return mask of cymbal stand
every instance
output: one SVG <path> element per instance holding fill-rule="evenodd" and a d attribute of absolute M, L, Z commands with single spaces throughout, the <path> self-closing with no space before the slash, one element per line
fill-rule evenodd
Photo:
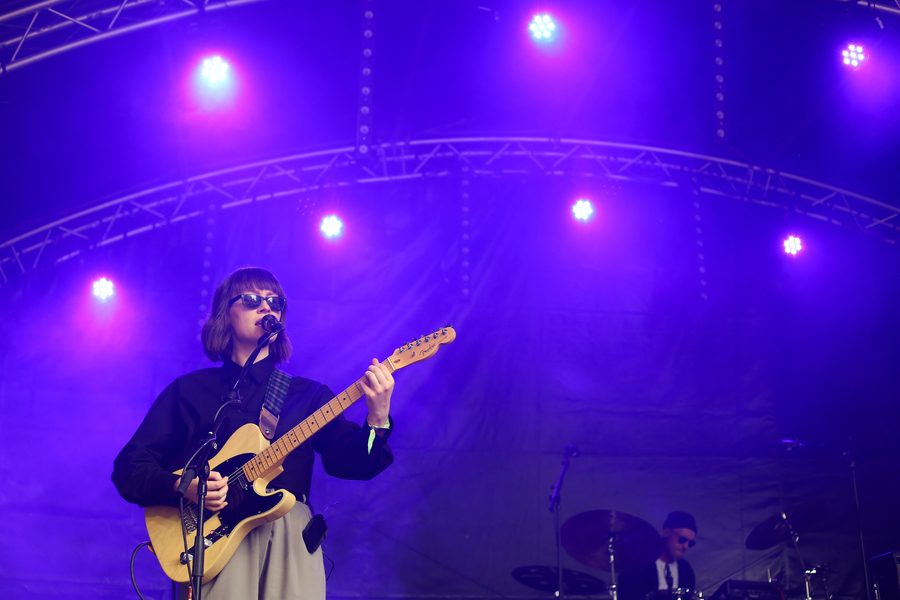
<path fill-rule="evenodd" d="M 607 552 L 609 556 L 611 576 L 611 584 L 608 588 L 611 596 L 611 600 L 617 600 L 617 580 L 615 568 L 615 552 L 614 545 L 615 535 L 611 533 L 608 537 L 608 547 Z"/>
<path fill-rule="evenodd" d="M 792 542 L 799 558 L 801 567 L 804 572 L 804 580 L 806 596 L 804 600 L 812 600 L 812 588 L 810 575 L 810 571 L 807 569 L 798 545 L 799 539 L 799 535 L 793 527 L 788 519 L 786 512 L 781 513 L 784 521 L 788 528 Z"/>
<path fill-rule="evenodd" d="M 814 574 L 820 573 L 823 587 L 823 592 L 826 600 L 829 600 L 827 589 L 827 584 L 825 572 L 831 570 L 822 565 L 814 565 L 804 571 L 807 579 L 807 598 L 811 597 L 811 591 L 809 583 L 810 576 Z"/>

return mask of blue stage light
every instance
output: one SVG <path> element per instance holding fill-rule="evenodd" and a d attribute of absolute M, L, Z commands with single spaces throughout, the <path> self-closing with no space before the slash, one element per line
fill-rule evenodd
<path fill-rule="evenodd" d="M 225 80 L 230 66 L 220 56 L 215 56 L 204 60 L 202 64 L 202 76 L 211 84 L 215 84 Z"/>
<path fill-rule="evenodd" d="M 846 49 L 842 51 L 842 59 L 844 64 L 851 68 L 858 69 L 862 67 L 868 60 L 868 54 L 861 45 L 851 44 Z"/>
<path fill-rule="evenodd" d="M 593 213 L 593 209 L 589 200 L 583 199 L 579 199 L 572 208 L 574 216 L 577 220 L 586 221 L 590 218 Z"/>
<path fill-rule="evenodd" d="M 536 15 L 529 26 L 529 29 L 536 40 L 541 41 L 547 41 L 551 40 L 556 30 L 556 26 L 552 19 L 549 15 L 546 14 L 542 15 Z"/>
<path fill-rule="evenodd" d="M 323 219 L 320 228 L 324 235 L 328 238 L 333 238 L 338 236 L 341 232 L 343 224 L 336 216 L 332 215 Z"/>
<path fill-rule="evenodd" d="M 108 280 L 105 278 L 101 278 L 93 283 L 93 294 L 103 302 L 113 295 L 114 291 L 114 287 L 112 281 Z"/>
<path fill-rule="evenodd" d="M 792 255 L 796 255 L 800 251 L 802 250 L 802 244 L 800 238 L 791 235 L 788 239 L 784 241 L 784 246 L 785 252 Z"/>

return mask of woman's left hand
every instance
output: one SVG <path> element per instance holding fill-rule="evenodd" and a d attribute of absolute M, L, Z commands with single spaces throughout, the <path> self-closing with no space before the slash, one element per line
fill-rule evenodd
<path fill-rule="evenodd" d="M 361 386 L 365 394 L 369 413 L 367 420 L 371 427 L 383 427 L 388 420 L 390 401 L 395 382 L 387 366 L 374 358 L 361 382 Z"/>

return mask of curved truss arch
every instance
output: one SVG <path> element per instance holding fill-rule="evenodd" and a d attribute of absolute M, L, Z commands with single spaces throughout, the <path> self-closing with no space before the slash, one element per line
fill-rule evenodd
<path fill-rule="evenodd" d="M 203 215 L 209 208 L 228 209 L 255 202 L 276 201 L 319 189 L 415 179 L 456 176 L 464 165 L 476 176 L 588 177 L 690 189 L 697 193 L 779 209 L 874 235 L 894 245 L 900 237 L 899 207 L 869 197 L 795 175 L 735 161 L 659 147 L 594 140 L 513 137 L 480 137 L 470 138 L 425 139 L 374 147 L 369 157 L 361 158 L 352 146 L 280 157 L 233 167 L 150 188 L 82 210 L 0 243 L 0 274 L 4 283 L 13 272 L 25 273 L 42 265 L 62 263 L 84 252 L 153 230 Z"/>

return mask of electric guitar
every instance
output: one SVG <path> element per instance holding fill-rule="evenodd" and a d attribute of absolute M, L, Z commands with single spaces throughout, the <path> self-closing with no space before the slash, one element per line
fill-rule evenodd
<path fill-rule="evenodd" d="M 178 507 L 152 506 L 145 509 L 145 521 L 151 541 L 151 548 L 167 576 L 174 581 L 186 583 L 191 579 L 187 563 L 191 560 L 198 529 L 202 529 L 205 545 L 203 583 L 210 581 L 224 568 L 245 536 L 257 526 L 280 518 L 292 509 L 296 501 L 295 496 L 286 490 L 266 491 L 270 481 L 283 471 L 282 464 L 288 454 L 297 448 L 364 395 L 360 386 L 361 378 L 284 435 L 270 444 L 255 424 L 247 424 L 238 429 L 210 461 L 210 468 L 229 477 L 229 501 L 234 487 L 240 502 L 217 513 L 205 512 L 205 521 L 200 528 L 197 522 L 199 505 L 186 501 L 183 520 Z M 456 334 L 452 327 L 448 326 L 396 349 L 384 362 L 392 373 L 401 368 L 430 358 L 444 345 L 454 341 Z M 187 554 L 184 545 L 185 533 L 187 537 Z"/>

